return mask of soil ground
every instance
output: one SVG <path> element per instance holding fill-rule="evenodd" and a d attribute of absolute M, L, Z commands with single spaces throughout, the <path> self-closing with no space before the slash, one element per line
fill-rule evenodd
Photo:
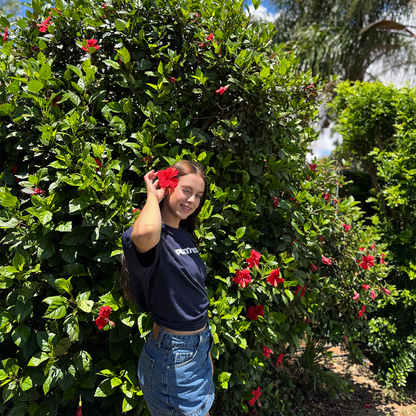
<path fill-rule="evenodd" d="M 376 380 L 375 374 L 371 370 L 372 363 L 368 359 L 365 365 L 361 365 L 351 364 L 339 349 L 334 349 L 334 358 L 324 365 L 348 381 L 352 385 L 353 391 L 351 394 L 351 399 L 345 398 L 334 400 L 323 394 L 313 394 L 308 401 L 309 414 L 315 416 L 416 416 L 416 384 L 415 380 L 411 381 L 408 386 L 405 393 L 406 400 L 404 402 L 399 400 L 398 396 L 393 391 L 389 391 L 383 388 Z"/>

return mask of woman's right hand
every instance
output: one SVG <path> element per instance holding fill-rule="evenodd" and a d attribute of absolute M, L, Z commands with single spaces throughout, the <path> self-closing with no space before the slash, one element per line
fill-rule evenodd
<path fill-rule="evenodd" d="M 144 180 L 146 185 L 147 193 L 148 198 L 152 195 L 156 197 L 159 204 L 165 195 L 165 188 L 156 189 L 159 184 L 159 181 L 157 177 L 157 175 L 154 170 L 150 170 L 144 177 Z"/>

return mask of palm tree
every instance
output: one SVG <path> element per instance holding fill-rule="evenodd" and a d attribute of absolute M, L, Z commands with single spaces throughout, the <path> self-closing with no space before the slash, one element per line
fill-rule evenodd
<path fill-rule="evenodd" d="M 300 59 L 300 66 L 303 70 L 312 69 L 313 74 L 319 74 L 324 78 L 328 78 L 335 73 L 344 79 L 355 80 L 363 80 L 371 64 L 382 59 L 384 65 L 388 63 L 390 67 L 397 67 L 414 63 L 415 51 L 414 45 L 415 39 L 409 24 L 413 19 L 414 1 L 404 0 L 271 0 L 277 7 L 280 13 L 275 25 L 277 32 L 275 36 L 276 43 L 284 43 L 294 49 Z"/>

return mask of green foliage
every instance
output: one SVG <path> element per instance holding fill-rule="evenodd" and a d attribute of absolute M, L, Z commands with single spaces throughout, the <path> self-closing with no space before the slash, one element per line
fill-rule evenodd
<path fill-rule="evenodd" d="M 381 21 L 385 19 L 402 22 L 404 16 L 411 17 L 413 10 L 412 5 L 406 0 L 362 0 L 354 1 L 332 0 L 295 1 L 287 0 L 273 0 L 272 3 L 276 4 L 279 14 L 275 23 L 276 33 L 274 38 L 276 43 L 283 43 L 295 51 L 296 55 L 300 60 L 300 66 L 303 70 L 311 68 L 314 75 L 319 75 L 324 78 L 329 78 L 334 74 L 353 81 L 364 79 L 364 74 L 368 75 L 368 69 L 374 61 L 384 62 L 386 67 L 404 67 L 407 55 L 413 62 L 414 47 L 407 37 L 398 31 L 371 28 L 360 35 L 360 30 L 364 28 L 370 23 Z"/>
<path fill-rule="evenodd" d="M 416 164 L 414 156 L 416 149 L 416 126 L 415 122 L 416 108 L 416 90 L 408 88 L 397 88 L 376 83 L 341 83 L 337 90 L 338 94 L 331 106 L 337 117 L 337 127 L 343 136 L 342 152 L 351 154 L 360 162 L 371 178 L 376 197 L 368 199 L 376 205 L 379 214 L 373 217 L 373 222 L 383 236 L 383 240 L 389 251 L 388 262 L 392 267 L 388 281 L 397 285 L 399 300 L 382 305 L 377 313 L 377 317 L 370 323 L 372 333 L 369 339 L 370 350 L 380 367 L 380 377 L 390 386 L 403 387 L 409 374 L 414 372 L 414 360 L 416 349 L 414 342 L 416 313 L 415 305 L 416 297 L 415 272 L 416 268 L 416 223 L 415 219 L 416 189 Z"/>
<path fill-rule="evenodd" d="M 34 1 L 26 17 L 13 24 L 13 40 L 3 44 L 0 57 L 0 121 L 1 149 L 0 226 L 2 230 L 0 253 L 1 378 L 3 391 L 2 412 L 25 408 L 32 416 L 74 414 L 80 395 L 86 412 L 98 415 L 148 414 L 136 378 L 136 363 L 152 324 L 149 315 L 141 314 L 123 298 L 119 282 L 122 233 L 134 222 L 146 197 L 142 176 L 153 167 L 163 168 L 182 158 L 197 160 L 207 169 L 210 197 L 202 211 L 196 237 L 209 271 L 210 318 L 215 340 L 213 351 L 217 397 L 213 414 L 234 415 L 240 410 L 247 412 L 252 390 L 259 385 L 263 393 L 260 412 L 290 414 L 294 404 L 302 401 L 293 353 L 305 335 L 337 345 L 347 335 L 351 348 L 370 331 L 366 319 L 357 317 L 363 304 L 368 315 L 376 305 L 361 285 L 370 284 L 380 297 L 387 266 L 378 263 L 368 271 L 358 265 L 365 250 L 380 259 L 382 247 L 370 248 L 377 237 L 372 227 L 364 227 L 361 213 L 352 199 L 336 201 L 336 189 L 344 183 L 328 161 L 315 169 L 304 162 L 308 146 L 317 135 L 310 123 L 317 115 L 319 104 L 306 88 L 317 81 L 308 73 L 297 73 L 295 57 L 272 45 L 273 25 L 253 25 L 244 15 L 242 2 L 228 1 L 185 2 L 117 1 L 103 5 L 93 0 L 51 4 Z M 259 269 L 251 268 L 252 283 L 243 289 L 233 281 L 236 271 L 245 268 L 252 248 L 262 253 Z M 286 355 L 282 366 L 277 367 L 261 353 L 265 345 Z M 103 305 L 111 306 L 110 322 L 100 331 L 94 321 Z M 271 271 L 279 269 L 285 281 L 274 288 L 267 280 Z M 250 307 L 264 305 L 264 317 L 252 320 L 246 317 Z M 45 34 L 39 25 L 51 16 Z M 356 291 L 361 294 L 358 304 L 351 299 Z M 325 266 L 322 255 L 332 261 Z M 351 231 L 345 231 L 343 224 L 351 225 Z"/>

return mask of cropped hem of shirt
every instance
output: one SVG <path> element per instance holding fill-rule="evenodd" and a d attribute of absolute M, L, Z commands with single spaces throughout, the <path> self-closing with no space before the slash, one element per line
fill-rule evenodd
<path fill-rule="evenodd" d="M 138 305 L 146 304 L 154 322 L 160 326 L 179 331 L 194 331 L 203 327 L 208 321 L 208 296 L 205 288 L 206 268 L 199 254 L 198 250 L 192 237 L 183 227 L 174 228 L 162 223 L 161 238 L 155 249 L 153 263 L 148 267 L 143 267 L 137 255 L 137 251 L 131 239 L 132 227 L 122 235 L 123 249 L 127 264 L 130 280 L 130 286 L 134 299 Z"/>

